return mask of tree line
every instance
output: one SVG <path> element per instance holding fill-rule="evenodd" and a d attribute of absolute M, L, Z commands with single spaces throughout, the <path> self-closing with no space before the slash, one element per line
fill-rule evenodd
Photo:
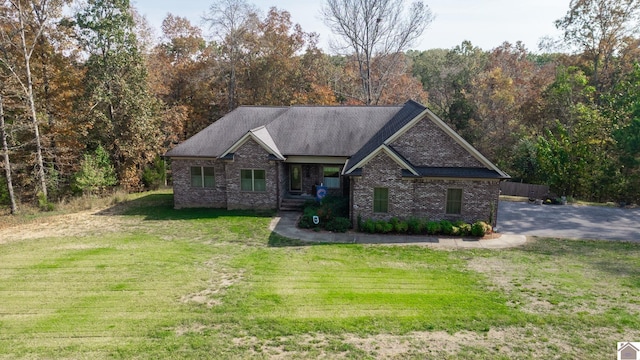
<path fill-rule="evenodd" d="M 79 6 L 70 0 L 1 0 L 0 5 L 0 131 L 1 147 L 0 204 L 16 212 L 20 203 L 37 202 L 42 206 L 74 194 L 100 192 L 117 185 L 131 191 L 158 186 L 164 173 L 164 163 L 158 156 L 240 105 L 348 104 L 353 105 L 403 104 L 408 98 L 424 103 L 515 180 L 549 185 L 557 194 L 598 201 L 638 201 L 640 197 L 640 40 L 636 33 L 640 0 L 572 0 L 566 15 L 555 23 L 564 33 L 563 44 L 573 46 L 561 52 L 550 46 L 538 53 L 530 53 L 523 43 L 505 43 L 487 52 L 466 41 L 451 49 L 409 50 L 434 18 L 428 6 L 420 0 L 408 5 L 402 0 L 326 0 L 321 13 L 337 40 L 329 54 L 318 47 L 318 35 L 303 31 L 286 10 L 273 7 L 263 14 L 245 0 L 215 0 L 207 10 L 201 27 L 178 15 L 167 14 L 158 37 L 127 0 L 88 0 Z"/>

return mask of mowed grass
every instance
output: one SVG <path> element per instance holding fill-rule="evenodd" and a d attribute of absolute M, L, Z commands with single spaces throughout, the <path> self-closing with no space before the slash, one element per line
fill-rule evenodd
<path fill-rule="evenodd" d="M 500 251 L 478 250 L 442 251 L 417 246 L 353 245 L 307 245 L 272 234 L 267 228 L 273 214 L 203 209 L 173 210 L 171 193 L 148 194 L 94 215 L 95 225 L 85 235 L 55 236 L 14 241 L 0 245 L 0 358 L 104 359 L 211 358 L 435 358 L 576 358 L 594 359 L 615 357 L 615 341 L 637 341 L 640 337 L 640 245 L 631 243 L 537 239 L 522 247 Z"/>

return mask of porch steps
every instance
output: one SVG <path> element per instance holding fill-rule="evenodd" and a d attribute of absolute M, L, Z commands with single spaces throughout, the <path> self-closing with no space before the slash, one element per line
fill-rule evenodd
<path fill-rule="evenodd" d="M 306 201 L 306 199 L 287 198 L 283 198 L 281 201 L 280 208 L 281 211 L 302 211 L 304 204 Z"/>

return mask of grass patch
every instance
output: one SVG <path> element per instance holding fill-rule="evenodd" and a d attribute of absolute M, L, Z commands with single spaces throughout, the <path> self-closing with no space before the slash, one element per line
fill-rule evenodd
<path fill-rule="evenodd" d="M 37 221 L 9 229 L 21 233 L 44 226 L 50 233 L 0 244 L 0 359 L 41 358 L 148 359 L 237 358 L 406 358 L 410 359 L 501 358 L 607 358 L 615 354 L 615 342 L 640 339 L 640 245 L 632 243 L 538 239 L 518 248 L 496 251 L 478 249 L 441 251 L 415 246 L 387 246 L 307 244 L 268 232 L 270 213 L 200 209 L 173 210 L 171 193 L 159 192 L 134 196 L 106 210 L 72 219 L 89 223 L 70 224 L 63 215 L 50 216 L 44 224 Z"/>

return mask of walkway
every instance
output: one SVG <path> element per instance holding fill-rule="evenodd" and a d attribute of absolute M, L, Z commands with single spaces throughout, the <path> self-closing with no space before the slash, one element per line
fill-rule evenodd
<path fill-rule="evenodd" d="M 526 241 L 526 237 L 519 235 L 506 235 L 504 234 L 497 238 L 480 240 L 471 238 L 459 238 L 451 237 L 443 238 L 427 236 L 403 235 L 390 235 L 368 234 L 356 232 L 338 233 L 324 232 L 317 232 L 305 229 L 301 229 L 296 226 L 300 213 L 296 212 L 283 211 L 278 213 L 270 225 L 271 230 L 280 235 L 288 238 L 301 240 L 307 242 L 330 243 L 386 244 L 416 244 L 439 248 L 458 248 L 462 249 L 473 248 L 498 249 L 508 248 L 523 245 Z"/>

